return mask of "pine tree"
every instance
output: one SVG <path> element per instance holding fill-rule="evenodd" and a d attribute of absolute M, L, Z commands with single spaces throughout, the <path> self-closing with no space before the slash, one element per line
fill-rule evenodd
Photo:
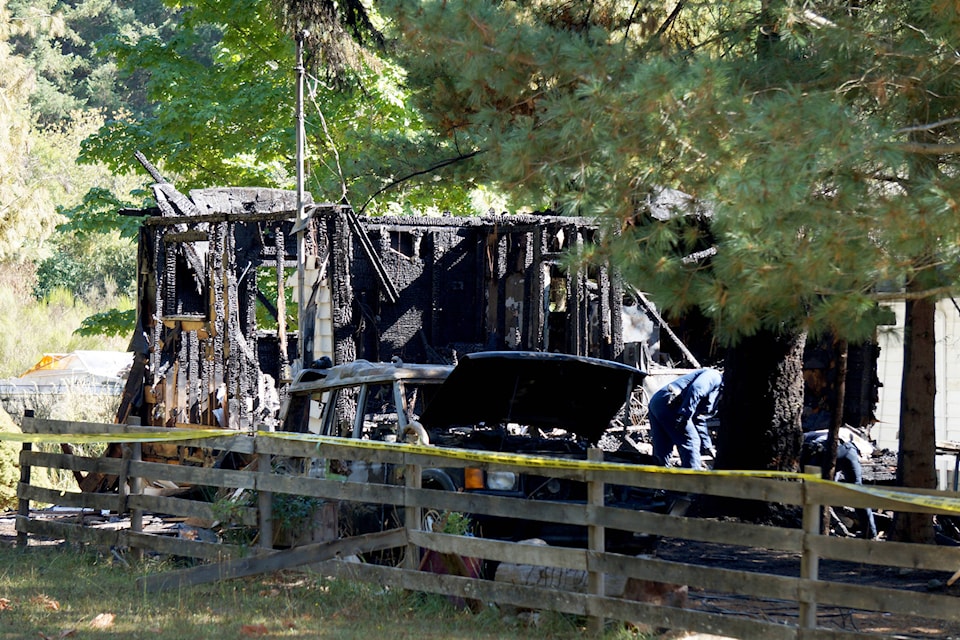
<path fill-rule="evenodd" d="M 871 337 L 878 301 L 910 297 L 912 314 L 905 346 L 910 366 L 904 377 L 901 470 L 904 485 L 933 487 L 932 314 L 920 312 L 957 287 L 960 265 L 955 256 L 960 227 L 957 211 L 957 68 L 954 49 L 960 27 L 957 4 L 927 0 L 764 2 L 686 1 L 641 5 L 611 1 L 419 2 L 388 0 L 377 4 L 386 17 L 418 106 L 435 134 L 474 155 L 460 170 L 538 206 L 545 204 L 603 221 L 609 233 L 584 259 L 613 259 L 628 280 L 651 293 L 669 314 L 697 311 L 711 320 L 718 340 L 758 356 L 755 344 L 791 343 L 806 332 L 856 341 Z M 790 443 L 795 443 L 799 406 L 788 392 L 789 403 L 770 407 L 783 414 L 736 420 L 739 445 L 752 451 L 759 467 L 795 466 Z M 678 189 L 692 196 L 690 210 L 708 211 L 710 225 L 690 224 L 691 215 L 651 216 L 643 205 L 660 186 Z M 751 405 L 750 393 L 764 395 L 796 387 L 798 368 L 774 369 L 745 395 L 727 398 L 734 411 Z M 787 432 L 782 451 L 756 450 L 772 423 Z M 929 518 L 922 517 L 899 531 L 902 538 L 930 539 Z"/>

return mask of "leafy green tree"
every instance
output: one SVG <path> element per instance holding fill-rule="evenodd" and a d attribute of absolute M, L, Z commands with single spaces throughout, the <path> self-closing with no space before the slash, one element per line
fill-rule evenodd
<path fill-rule="evenodd" d="M 270 1 L 245 2 L 235 1 L 214 3 L 170 3 L 172 33 L 127 37 L 123 34 L 98 42 L 99 49 L 116 60 L 121 76 L 138 70 L 144 77 L 144 90 L 153 107 L 148 113 L 119 114 L 85 142 L 81 160 L 106 163 L 117 172 L 139 170 L 133 152 L 141 150 L 182 189 L 235 184 L 293 188 L 295 175 L 295 37 L 283 29 L 274 5 Z M 428 208 L 456 210 L 468 205 L 471 183 L 445 182 L 439 191 L 433 174 L 455 160 L 459 153 L 451 145 L 428 135 L 402 86 L 402 70 L 371 53 L 357 50 L 340 58 L 342 68 L 336 80 L 316 66 L 310 67 L 306 83 L 307 187 L 316 200 L 339 201 L 344 197 L 365 213 L 403 212 Z M 75 219 L 87 217 L 88 210 L 75 210 Z"/>
<path fill-rule="evenodd" d="M 293 42 L 279 34 L 274 16 L 260 3 L 234 1 L 193 5 L 169 2 L 172 33 L 121 34 L 100 44 L 102 50 L 112 56 L 123 74 L 143 72 L 145 93 L 152 107 L 144 113 L 119 114 L 85 143 L 81 160 L 104 162 L 117 171 L 140 170 L 133 154 L 139 150 L 174 177 L 183 188 L 232 184 L 253 184 L 275 186 L 289 183 L 288 168 L 292 146 L 292 84 L 289 72 L 293 55 Z"/>
<path fill-rule="evenodd" d="M 136 295 L 135 248 L 129 240 L 101 233 L 84 235 L 62 233 L 54 238 L 55 251 L 40 263 L 37 270 L 37 283 L 34 289 L 34 295 L 41 299 L 57 289 L 64 289 L 91 305 L 113 300 L 118 295 L 132 298 Z"/>
<path fill-rule="evenodd" d="M 82 195 L 89 185 L 98 185 L 96 193 L 125 192 L 142 183 L 142 179 L 110 174 L 101 164 L 76 165 L 80 142 L 103 124 L 101 111 L 78 107 L 91 103 L 83 98 L 81 76 L 57 76 L 58 63 L 67 59 L 75 70 L 85 66 L 95 74 L 98 67 L 93 47 L 79 47 L 86 37 L 99 37 L 94 30 L 106 28 L 103 19 L 113 3 L 103 1 L 69 5 L 40 2 L 9 2 L 0 2 L 0 84 L 4 88 L 0 107 L 0 197 L 0 260 L 6 268 L 24 274 L 26 291 L 33 289 L 44 305 L 64 288 L 96 307 L 115 304 L 130 285 L 136 250 L 130 239 L 118 240 L 115 232 L 103 234 L 77 220 L 61 226 L 83 202 Z M 22 331 L 26 325 L 13 323 L 16 330 L 9 336 L 30 358 L 28 346 L 35 342 Z M 89 92 L 101 99 L 108 97 L 104 89 Z M 54 77 L 63 79 L 59 89 L 52 90 Z M 141 13 L 150 3 L 139 3 Z M 48 94 L 58 96 L 48 101 L 43 96 Z M 98 75 L 104 82 L 110 74 Z M 74 49 L 65 54 L 69 42 Z"/>
<path fill-rule="evenodd" d="M 61 223 L 41 237 L 42 244 L 29 256 L 38 263 L 34 293 L 41 300 L 56 289 L 65 289 L 94 307 L 111 304 L 119 296 L 132 296 L 135 287 L 136 231 L 139 219 L 124 217 L 116 224 L 117 210 L 125 206 L 111 195 L 112 191 L 122 192 L 134 189 L 142 183 L 142 178 L 135 176 L 119 176 L 110 174 L 103 165 L 78 165 L 75 161 L 82 140 L 95 131 L 104 121 L 98 113 L 77 111 L 70 120 L 58 125 L 50 125 L 32 132 L 31 171 L 51 212 L 56 212 L 56 221 Z M 74 211 L 101 212 L 108 207 L 111 223 L 108 227 L 92 224 L 98 218 L 94 215 L 76 216 Z M 83 196 L 83 189 L 92 184 L 99 185 Z"/>
<path fill-rule="evenodd" d="M 422 122 L 404 89 L 402 71 L 394 65 L 376 61 L 362 65 L 353 75 L 355 84 L 340 87 L 336 95 L 326 97 L 322 105 L 312 100 L 307 113 L 306 126 L 311 145 L 308 188 L 313 193 L 337 202 L 342 192 L 360 214 L 405 214 L 463 210 L 468 207 L 476 184 L 472 179 L 454 180 L 452 168 L 461 156 L 460 152 L 447 143 L 434 137 Z M 310 86 L 318 86 L 315 78 Z M 439 189 L 437 179 L 443 180 Z"/>
<path fill-rule="evenodd" d="M 739 459 L 751 459 L 762 468 L 788 468 L 795 463 L 799 419 L 797 349 L 804 332 L 831 334 L 854 341 L 871 336 L 876 302 L 905 295 L 883 293 L 890 282 L 905 284 L 912 312 L 906 343 L 909 366 L 904 381 L 901 468 L 905 485 L 933 487 L 932 313 L 917 313 L 957 286 L 960 264 L 955 258 L 960 219 L 956 214 L 956 66 L 953 52 L 960 21 L 953 3 L 895 0 L 868 3 L 763 1 L 759 2 L 685 1 L 664 6 L 600 1 L 580 4 L 548 0 L 493 3 L 385 0 L 377 6 L 387 19 L 416 104 L 430 129 L 473 157 L 468 168 L 477 178 L 536 204 L 547 201 L 568 212 L 598 217 L 609 229 L 606 242 L 591 249 L 586 259 L 614 259 L 628 280 L 651 292 L 668 313 L 698 312 L 709 318 L 719 339 L 731 347 L 731 364 L 750 362 L 763 373 L 750 377 L 752 389 L 730 388 Z M 690 216 L 651 215 L 645 206 L 661 186 L 678 189 L 694 198 L 682 211 L 704 211 L 710 225 L 690 224 Z M 930 538 L 922 523 L 901 535 L 915 539 Z M 766 415 L 744 415 L 743 409 L 761 404 Z M 788 357 L 775 367 L 769 354 Z"/>

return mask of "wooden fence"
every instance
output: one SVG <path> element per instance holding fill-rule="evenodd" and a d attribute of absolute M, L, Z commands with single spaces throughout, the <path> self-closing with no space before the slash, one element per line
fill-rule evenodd
<path fill-rule="evenodd" d="M 860 489 L 798 475 L 696 472 L 585 461 L 557 460 L 278 433 L 185 439 L 178 444 L 239 453 L 254 461 L 246 471 L 152 463 L 139 460 L 138 442 L 153 436 L 170 438 L 171 429 L 55 421 L 25 418 L 21 429 L 38 441 L 72 442 L 93 438 L 124 443 L 122 459 L 37 451 L 25 441 L 20 461 L 18 536 L 23 544 L 29 535 L 206 559 L 211 563 L 143 578 L 141 587 L 153 590 L 306 565 L 359 553 L 390 549 L 402 551 L 403 561 L 397 566 L 329 561 L 324 570 L 358 579 L 485 602 L 552 610 L 589 617 L 594 628 L 605 619 L 640 621 L 653 626 L 685 629 L 740 638 L 832 638 L 863 637 L 857 631 L 828 628 L 818 616 L 818 607 L 835 607 L 924 617 L 941 621 L 960 622 L 956 598 L 946 595 L 860 585 L 821 579 L 821 560 L 836 560 L 951 573 L 960 567 L 960 548 L 828 537 L 819 533 L 821 505 L 841 505 L 930 513 L 960 513 L 960 495 L 954 493 Z M 277 550 L 272 543 L 272 495 L 312 496 L 325 501 L 396 505 L 407 526 L 378 533 L 338 538 Z M 803 528 L 795 529 L 687 517 L 603 506 L 605 483 L 803 506 Z M 259 530 L 260 542 L 253 548 L 156 534 L 143 529 L 144 513 L 214 520 L 222 516 L 210 502 L 147 494 L 142 488 L 157 479 L 180 484 L 257 492 L 256 506 L 238 507 L 231 517 Z M 795 556 L 798 569 L 790 576 L 605 552 L 605 530 L 611 529 L 744 548 L 759 555 L 773 551 Z M 588 504 L 544 502 L 429 489 L 421 487 L 421 469 L 478 466 L 488 470 L 530 472 L 532 464 L 537 475 L 587 482 Z M 422 530 L 423 512 L 428 509 L 566 523 L 588 527 L 589 547 L 578 549 L 512 543 Z M 770 620 L 635 601 L 609 595 L 608 583 L 626 579 L 680 584 L 739 597 L 783 601 L 799 612 L 792 620 Z M 419 571 L 420 557 L 426 552 L 536 566 L 555 571 L 582 572 L 588 579 L 584 592 Z M 307 473 L 290 475 L 291 464 L 277 465 L 275 461 L 365 461 L 404 469 L 402 485 L 347 482 L 341 477 L 314 477 Z M 50 491 L 30 484 L 31 469 L 41 467 L 118 476 L 120 492 L 109 494 Z M 98 529 L 79 522 L 51 521 L 31 517 L 31 501 L 129 515 L 129 525 Z"/>

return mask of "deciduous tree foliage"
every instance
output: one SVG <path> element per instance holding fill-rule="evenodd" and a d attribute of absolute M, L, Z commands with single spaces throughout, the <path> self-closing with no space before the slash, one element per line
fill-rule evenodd
<path fill-rule="evenodd" d="M 408 2 L 388 0 L 377 4 L 387 19 L 419 108 L 436 133 L 477 155 L 471 168 L 478 177 L 537 203 L 549 202 L 567 212 L 598 217 L 611 230 L 606 243 L 593 248 L 587 259 L 613 258 L 630 281 L 651 292 L 670 314 L 696 309 L 712 320 L 718 338 L 741 349 L 753 337 L 828 333 L 854 341 L 871 336 L 876 302 L 903 294 L 888 288 L 904 286 L 918 305 L 953 291 L 958 280 L 957 151 L 957 62 L 954 48 L 960 29 L 957 4 L 930 0 L 763 2 L 684 1 L 656 3 L 529 1 L 488 3 L 481 0 Z M 919 436 L 903 441 L 903 482 L 913 486 L 933 485 L 933 391 L 905 380 L 903 432 Z M 683 190 L 710 212 L 709 236 L 680 216 L 665 220 L 646 215 L 644 205 L 651 191 L 663 186 Z M 932 376 L 933 351 L 911 351 L 913 361 Z M 742 447 L 756 440 L 759 424 L 739 434 Z M 706 245 L 708 258 L 690 258 Z M 792 463 L 761 458 L 761 465 Z"/>
<path fill-rule="evenodd" d="M 21 59 L 13 55 L 7 42 L 9 21 L 4 2 L 0 0 L 0 124 L 0 195 L 0 260 L 23 259 L 25 238 L 36 240 L 51 232 L 56 219 L 52 204 L 43 188 L 31 158 L 31 126 L 29 98 L 33 83 L 33 75 L 28 65 Z"/>
<path fill-rule="evenodd" d="M 116 59 L 121 74 L 140 73 L 151 107 L 143 113 L 120 114 L 86 141 L 81 160 L 105 162 L 117 170 L 139 170 L 133 153 L 140 149 L 182 190 L 223 185 L 252 185 L 292 189 L 295 175 L 295 32 L 301 30 L 291 23 L 285 32 L 275 4 L 268 0 L 195 3 L 167 1 L 169 25 L 163 32 L 129 34 L 122 32 L 97 44 Z M 375 44 L 378 38 L 369 21 L 348 12 L 333 34 L 331 23 L 316 24 L 321 14 L 311 14 L 309 43 L 339 41 L 336 56 L 320 56 L 308 49 L 312 61 L 306 82 L 307 188 L 316 200 L 339 201 L 346 195 L 355 207 L 369 213 L 410 210 L 432 206 L 442 210 L 465 207 L 468 187 L 448 182 L 438 188 L 427 168 L 439 169 L 457 151 L 433 137 L 424 136 L 419 117 L 400 87 L 401 73 L 397 67 L 358 46 L 348 34 L 366 34 L 361 41 Z M 332 58 L 337 73 L 326 73 L 324 64 Z"/>
<path fill-rule="evenodd" d="M 170 26 L 162 32 L 121 33 L 100 42 L 101 48 L 115 58 L 122 74 L 142 73 L 149 107 L 142 113 L 119 114 L 85 142 L 81 160 L 104 162 L 116 170 L 141 170 L 133 154 L 138 150 L 171 174 L 170 179 L 179 178 L 181 188 L 239 184 L 273 186 L 288 180 L 285 160 L 292 144 L 292 85 L 289 78 L 294 43 L 277 31 L 275 18 L 263 2 L 167 3 Z"/>
<path fill-rule="evenodd" d="M 4 105 L 10 111 L 0 116 L 8 144 L 0 146 L 0 191 L 6 191 L 0 230 L 4 238 L 0 259 L 39 264 L 40 274 L 79 275 L 36 283 L 33 291 L 46 294 L 55 286 L 65 286 L 86 297 L 97 296 L 102 303 L 104 273 L 121 289 L 127 288 L 122 275 L 133 270 L 133 254 L 128 240 L 125 245 L 98 233 L 79 239 L 58 224 L 64 221 L 63 211 L 69 211 L 81 202 L 84 191 L 92 185 L 122 193 L 132 186 L 128 178 L 109 174 L 101 165 L 79 166 L 75 163 L 81 140 L 101 126 L 106 108 L 122 94 L 126 105 L 135 106 L 135 85 L 121 86 L 115 81 L 115 68 L 108 58 L 98 58 L 92 41 L 117 28 L 133 29 L 144 26 L 135 20 L 133 9 L 119 9 L 112 0 L 81 0 L 77 2 L 53 2 L 49 0 L 13 0 L 4 3 L 0 37 L 4 48 L 1 75 L 5 76 Z M 85 268 L 64 268 L 82 254 Z M 142 17 L 155 2 L 138 3 L 138 15 Z M 84 273 L 97 273 L 99 293 Z"/>

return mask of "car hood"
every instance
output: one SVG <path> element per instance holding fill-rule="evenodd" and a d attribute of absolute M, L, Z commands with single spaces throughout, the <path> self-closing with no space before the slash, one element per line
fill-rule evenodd
<path fill-rule="evenodd" d="M 489 425 L 511 422 L 545 429 L 560 428 L 596 442 L 646 373 L 639 369 L 615 362 L 572 355 L 534 352 L 479 352 L 463 356 L 419 418 L 426 428 L 445 428 L 485 423 Z"/>

